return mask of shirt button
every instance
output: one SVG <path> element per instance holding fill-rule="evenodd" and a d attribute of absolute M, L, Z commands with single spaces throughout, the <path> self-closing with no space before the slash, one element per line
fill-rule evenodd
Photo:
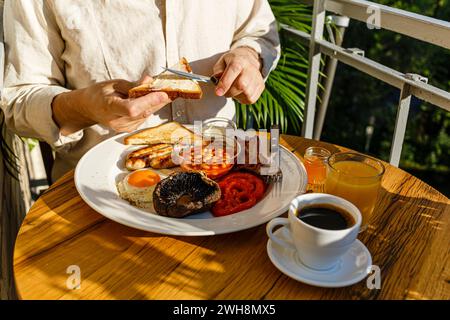
<path fill-rule="evenodd" d="M 176 113 L 177 118 L 178 117 L 181 117 L 183 115 L 183 111 L 182 110 L 178 110 Z"/>

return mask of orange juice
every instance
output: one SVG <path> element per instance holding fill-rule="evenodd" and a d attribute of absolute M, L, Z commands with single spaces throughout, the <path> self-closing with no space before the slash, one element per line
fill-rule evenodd
<path fill-rule="evenodd" d="M 375 206 L 381 182 L 381 176 L 384 172 L 384 168 L 380 162 L 382 169 L 373 166 L 369 163 L 352 160 L 337 160 L 333 161 L 332 157 L 330 162 L 327 179 L 325 185 L 326 192 L 343 198 L 353 203 L 361 211 L 362 219 L 361 230 L 365 229 Z"/>

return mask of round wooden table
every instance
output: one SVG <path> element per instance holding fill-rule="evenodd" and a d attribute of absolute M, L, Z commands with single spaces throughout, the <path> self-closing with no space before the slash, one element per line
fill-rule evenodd
<path fill-rule="evenodd" d="M 381 289 L 369 289 L 365 281 L 346 288 L 330 289 L 308 286 L 286 276 L 273 266 L 266 253 L 267 238 L 264 225 L 236 233 L 209 237 L 175 237 L 146 232 L 126 227 L 103 217 L 85 204 L 76 191 L 72 171 L 57 182 L 33 205 L 21 227 L 16 243 L 14 255 L 14 268 L 17 291 L 21 299 L 450 299 L 450 287 L 449 247 L 450 241 L 450 200 L 420 180 L 397 168 L 386 164 L 386 172 L 382 181 L 382 189 L 377 207 L 367 231 L 360 235 L 360 239 L 372 253 L 373 264 L 379 266 L 381 273 Z M 282 143 L 299 156 L 303 155 L 306 148 L 315 145 L 326 146 L 330 151 L 345 150 L 340 147 L 325 143 L 291 136 L 283 136 Z M 81 284 L 79 289 L 69 289 L 74 270 L 72 266 L 79 266 Z"/>

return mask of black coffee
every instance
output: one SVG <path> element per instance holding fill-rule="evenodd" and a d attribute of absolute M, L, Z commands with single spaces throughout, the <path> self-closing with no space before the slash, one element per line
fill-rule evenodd
<path fill-rule="evenodd" d="M 340 208 L 330 205 L 320 204 L 313 205 L 300 209 L 297 213 L 297 217 L 305 223 L 318 228 L 330 230 L 341 230 L 346 229 L 354 225 L 355 221 L 352 215 L 346 211 Z"/>

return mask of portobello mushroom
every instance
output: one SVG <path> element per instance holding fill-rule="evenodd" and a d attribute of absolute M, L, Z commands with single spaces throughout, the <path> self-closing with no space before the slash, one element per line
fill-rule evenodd
<path fill-rule="evenodd" d="M 156 187 L 153 194 L 153 203 L 157 214 L 170 217 L 181 218 L 191 214 L 207 211 L 214 203 L 220 199 L 221 193 L 219 185 L 214 181 L 208 178 L 204 173 L 192 171 L 186 172 L 176 172 L 159 182 Z"/>

